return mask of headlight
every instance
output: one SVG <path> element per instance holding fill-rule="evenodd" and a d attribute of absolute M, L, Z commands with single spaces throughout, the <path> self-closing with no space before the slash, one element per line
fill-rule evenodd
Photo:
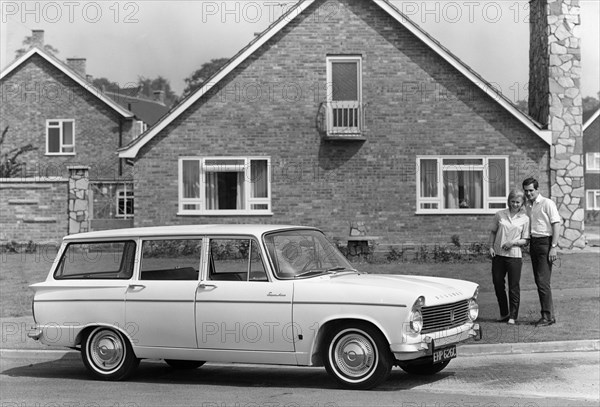
<path fill-rule="evenodd" d="M 421 311 L 422 305 L 423 307 L 425 303 L 425 299 L 422 295 L 414 303 L 409 317 L 410 329 L 413 333 L 420 333 L 423 327 L 423 319 Z"/>
<path fill-rule="evenodd" d="M 469 300 L 468 309 L 468 317 L 470 321 L 474 321 L 477 319 L 479 311 L 479 307 L 477 301 L 473 298 Z"/>
<path fill-rule="evenodd" d="M 420 333 L 423 326 L 423 320 L 422 315 L 420 310 L 415 310 L 411 312 L 410 319 L 410 329 L 415 333 Z"/>

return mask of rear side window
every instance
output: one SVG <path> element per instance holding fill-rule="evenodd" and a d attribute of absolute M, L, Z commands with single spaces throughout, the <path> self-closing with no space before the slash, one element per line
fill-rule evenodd
<path fill-rule="evenodd" d="M 201 256 L 202 239 L 157 239 L 144 241 L 142 245 L 142 258 L 140 280 L 198 280 Z"/>
<path fill-rule="evenodd" d="M 63 254 L 54 275 L 54 279 L 128 279 L 132 277 L 136 246 L 135 241 L 114 241 L 110 242 L 69 243 Z"/>

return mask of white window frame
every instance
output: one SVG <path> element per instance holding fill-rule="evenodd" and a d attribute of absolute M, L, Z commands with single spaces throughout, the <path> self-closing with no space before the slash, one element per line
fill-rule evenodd
<path fill-rule="evenodd" d="M 327 56 L 326 59 L 327 92 L 326 90 L 327 114 L 327 127 L 329 132 L 334 133 L 360 133 L 363 127 L 362 90 L 363 85 L 362 64 L 362 56 L 358 55 L 348 55 L 344 56 Z M 340 108 L 345 107 L 350 108 L 354 107 L 358 109 L 358 127 L 343 127 L 339 126 L 333 127 L 333 110 L 334 106 L 333 95 L 333 75 L 332 64 L 337 62 L 348 62 L 357 63 L 357 106 L 351 106 L 352 101 L 344 101 L 340 107 Z"/>
<path fill-rule="evenodd" d="M 270 157 L 262 156 L 240 157 L 241 156 L 229 157 L 213 157 L 204 157 L 190 156 L 188 157 L 180 157 L 178 165 L 178 215 L 201 215 L 205 216 L 242 215 L 246 216 L 251 215 L 272 215 L 271 190 L 271 161 Z M 205 177 L 207 170 L 214 170 L 210 172 L 225 172 L 229 171 L 234 172 L 244 172 L 244 207 L 247 209 L 206 209 L 206 190 Z M 200 181 L 199 190 L 200 196 L 197 198 L 184 198 L 183 173 L 183 161 L 198 161 L 200 167 L 199 172 Z M 266 161 L 267 169 L 267 198 L 256 198 L 251 196 L 251 163 L 253 160 Z M 237 161 L 244 161 L 243 165 L 238 164 L 213 166 L 206 165 L 206 161 L 215 160 L 222 161 L 226 160 Z M 250 209 L 252 205 L 267 205 L 267 209 Z M 201 209 L 185 209 L 185 205 L 197 205 Z"/>
<path fill-rule="evenodd" d="M 505 209 L 507 206 L 507 198 L 509 191 L 509 156 L 486 156 L 464 155 L 466 156 L 452 155 L 445 156 L 437 155 L 428 156 L 422 155 L 416 156 L 416 214 L 493 214 L 502 208 L 490 208 L 490 204 L 503 204 Z M 449 169 L 443 167 L 443 159 L 449 159 L 482 160 L 482 164 L 478 165 L 470 164 L 445 166 L 458 171 L 481 170 L 483 173 L 483 208 L 444 208 L 444 199 L 443 195 L 444 185 L 444 171 Z M 421 197 L 420 173 L 421 165 L 421 160 L 437 160 L 437 181 L 438 179 L 437 192 L 438 196 L 434 197 Z M 490 194 L 489 182 L 486 181 L 490 179 L 489 167 L 489 160 L 505 159 L 505 167 L 504 172 L 506 177 L 505 188 L 505 193 L 503 197 L 491 197 Z M 437 204 L 438 208 L 421 208 L 421 204 Z"/>
<path fill-rule="evenodd" d="M 600 190 L 595 190 L 589 189 L 591 190 L 586 190 L 586 210 L 600 210 Z"/>
<path fill-rule="evenodd" d="M 50 119 L 46 121 L 46 155 L 75 155 L 75 139 L 76 135 L 75 120 L 73 119 Z M 51 128 L 53 129 L 58 128 L 60 132 L 59 135 L 59 147 L 60 151 L 56 152 L 49 152 L 49 132 Z M 72 123 L 72 144 L 65 144 L 63 139 L 64 135 L 63 136 L 64 129 L 63 124 L 68 122 Z M 67 148 L 72 148 L 73 152 L 67 152 L 63 151 Z M 54 122 L 58 122 L 58 125 L 50 125 Z"/>
<path fill-rule="evenodd" d="M 120 201 L 124 201 L 123 207 L 127 209 L 126 200 L 131 199 L 134 203 L 135 198 L 133 194 L 133 188 L 127 188 L 127 185 L 125 185 L 121 188 L 117 188 L 115 196 L 116 202 L 116 211 L 115 218 L 122 218 L 126 219 L 134 217 L 134 213 L 129 213 L 119 214 L 119 205 Z M 131 193 L 133 195 L 128 196 L 127 193 Z M 133 210 L 133 204 L 132 208 Z"/>
<path fill-rule="evenodd" d="M 590 152 L 586 153 L 586 172 L 589 173 L 600 173 L 600 152 Z"/>
<path fill-rule="evenodd" d="M 147 125 L 144 121 L 140 120 L 136 120 L 135 122 L 136 130 L 137 130 L 135 136 L 136 137 L 144 133 L 147 129 Z"/>

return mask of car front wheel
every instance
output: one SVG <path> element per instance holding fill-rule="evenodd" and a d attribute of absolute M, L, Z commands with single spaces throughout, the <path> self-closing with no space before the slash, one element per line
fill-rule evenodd
<path fill-rule="evenodd" d="M 330 331 L 326 336 L 322 353 L 323 362 L 328 373 L 334 377 L 339 384 L 350 389 L 364 390 L 374 388 L 386 380 L 390 373 L 393 363 L 393 359 L 387 342 L 380 332 L 367 324 L 356 324 L 351 326 L 346 326 Z"/>
<path fill-rule="evenodd" d="M 83 339 L 81 351 L 84 365 L 97 377 L 105 380 L 109 380 L 113 381 L 122 380 L 130 376 L 139 364 L 139 360 L 135 355 L 129 342 L 120 332 L 106 327 L 98 327 L 88 332 Z"/>

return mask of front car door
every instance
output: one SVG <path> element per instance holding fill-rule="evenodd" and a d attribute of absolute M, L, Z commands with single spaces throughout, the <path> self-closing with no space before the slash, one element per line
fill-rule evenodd
<path fill-rule="evenodd" d="M 197 291 L 196 302 L 196 325 L 198 348 L 209 350 L 226 350 L 294 352 L 294 332 L 292 324 L 292 309 L 293 281 L 272 281 L 265 268 L 264 255 L 256 239 L 248 237 L 211 237 L 206 248 L 206 269 Z"/>

